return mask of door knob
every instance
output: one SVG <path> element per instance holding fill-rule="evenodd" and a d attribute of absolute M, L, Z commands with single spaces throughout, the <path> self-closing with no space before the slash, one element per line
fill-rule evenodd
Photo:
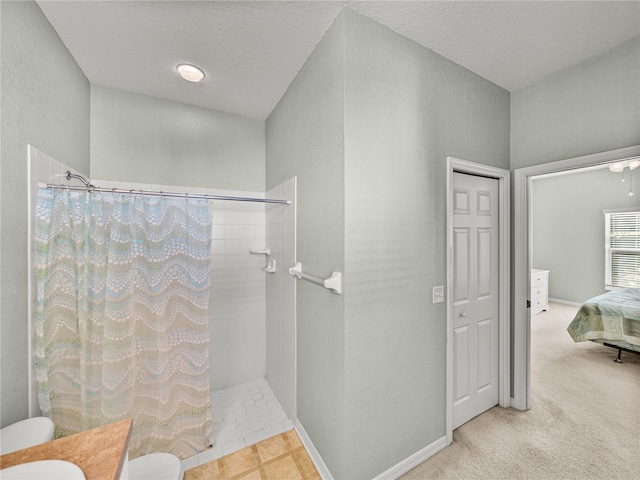
<path fill-rule="evenodd" d="M 462 318 L 466 318 L 466 312 L 462 312 L 458 315 Z"/>

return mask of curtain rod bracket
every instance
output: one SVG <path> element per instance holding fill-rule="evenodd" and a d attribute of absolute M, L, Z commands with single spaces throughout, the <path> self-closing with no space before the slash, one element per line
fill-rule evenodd
<path fill-rule="evenodd" d="M 85 178 L 80 175 L 71 173 L 71 171 L 67 170 L 66 175 L 66 179 L 69 181 L 74 178 L 80 180 L 88 189 L 91 188 L 96 188 L 93 184 L 89 183 Z"/>

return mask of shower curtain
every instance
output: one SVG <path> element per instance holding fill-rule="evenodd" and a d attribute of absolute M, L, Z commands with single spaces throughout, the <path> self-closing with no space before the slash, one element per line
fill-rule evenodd
<path fill-rule="evenodd" d="M 36 211 L 37 304 L 35 321 L 38 398 L 41 409 L 56 424 L 56 436 L 64 436 L 126 418 L 133 418 L 133 431 L 129 447 L 130 458 L 153 452 L 171 452 L 182 459 L 203 450 L 213 442 L 208 367 L 209 342 L 208 309 L 210 277 L 209 273 L 212 217 L 207 201 L 198 199 L 154 197 L 93 191 L 85 192 L 41 188 L 38 192 Z"/>

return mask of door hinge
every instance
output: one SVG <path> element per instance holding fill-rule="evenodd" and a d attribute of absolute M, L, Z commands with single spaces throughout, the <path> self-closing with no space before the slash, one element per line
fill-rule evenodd
<path fill-rule="evenodd" d="M 528 300 L 527 299 L 526 308 L 531 308 L 531 302 L 532 301 Z"/>

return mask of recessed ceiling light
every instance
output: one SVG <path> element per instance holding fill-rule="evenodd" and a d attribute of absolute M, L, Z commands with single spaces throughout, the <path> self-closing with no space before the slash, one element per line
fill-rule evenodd
<path fill-rule="evenodd" d="M 199 82 L 204 79 L 205 75 L 202 70 L 192 65 L 188 64 L 179 64 L 176 68 L 181 77 L 187 81 L 195 83 Z"/>

